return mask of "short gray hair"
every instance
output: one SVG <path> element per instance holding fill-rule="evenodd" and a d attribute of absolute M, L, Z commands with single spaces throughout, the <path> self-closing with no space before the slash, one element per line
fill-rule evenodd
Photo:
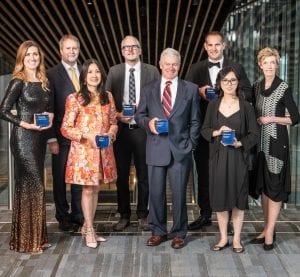
<path fill-rule="evenodd" d="M 128 36 L 125 36 L 121 42 L 121 49 L 123 46 L 123 41 L 126 39 L 130 39 L 135 40 L 136 44 L 140 47 L 138 48 L 141 48 L 139 40 L 135 37 L 131 35 L 126 35 Z"/>
<path fill-rule="evenodd" d="M 180 65 L 181 61 L 181 58 L 180 53 L 176 50 L 172 48 L 167 48 L 163 50 L 160 56 L 160 62 L 164 56 L 176 56 L 178 59 Z"/>

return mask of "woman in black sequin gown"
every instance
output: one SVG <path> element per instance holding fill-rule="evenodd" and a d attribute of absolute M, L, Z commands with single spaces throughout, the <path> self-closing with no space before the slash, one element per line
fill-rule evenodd
<path fill-rule="evenodd" d="M 4 98 L 0 107 L 0 114 L 1 118 L 14 124 L 11 136 L 10 146 L 15 160 L 15 190 L 10 243 L 10 249 L 19 252 L 28 252 L 41 253 L 45 249 L 49 247 L 46 228 L 45 192 L 44 189 L 44 163 L 47 138 L 45 134 L 45 130 L 51 127 L 53 117 L 52 108 L 50 102 L 50 92 L 47 86 L 47 80 L 43 60 L 43 55 L 38 45 L 32 41 L 25 41 L 18 49 L 13 77 L 9 84 Z M 44 113 L 49 115 L 49 126 L 45 127 L 39 127 L 34 124 L 34 113 Z M 16 106 L 17 115 L 12 114 L 11 109 Z"/>

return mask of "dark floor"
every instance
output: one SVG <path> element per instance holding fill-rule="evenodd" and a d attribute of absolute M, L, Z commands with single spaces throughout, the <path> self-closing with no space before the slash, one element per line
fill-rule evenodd
<path fill-rule="evenodd" d="M 96 217 L 97 229 L 100 233 L 108 238 L 107 242 L 103 243 L 96 249 L 91 249 L 84 246 L 83 240 L 78 233 L 71 234 L 60 231 L 54 217 L 54 205 L 47 205 L 47 216 L 49 239 L 53 246 L 42 254 L 23 254 L 12 252 L 8 248 L 11 214 L 8 210 L 0 209 L 0 276 L 127 276 L 245 276 L 300 276 L 300 208 L 289 208 L 282 211 L 277 226 L 277 237 L 276 248 L 268 252 L 264 252 L 261 245 L 251 245 L 246 243 L 262 229 L 262 213 L 259 207 L 252 208 L 246 212 L 242 236 L 242 240 L 247 250 L 241 254 L 236 254 L 229 248 L 217 253 L 210 250 L 211 246 L 218 240 L 218 231 L 215 220 L 215 215 L 213 225 L 196 232 L 190 232 L 186 239 L 187 245 L 179 250 L 171 249 L 169 240 L 156 247 L 147 247 L 145 243 L 150 233 L 138 231 L 136 217 L 132 216 L 131 225 L 123 232 L 116 233 L 112 231 L 112 226 L 118 219 L 115 215 L 116 207 L 112 205 L 103 205 L 99 206 Z M 198 215 L 198 208 L 194 205 L 190 205 L 188 210 L 190 222 Z M 171 226 L 171 207 L 169 205 L 169 221 L 167 225 Z"/>

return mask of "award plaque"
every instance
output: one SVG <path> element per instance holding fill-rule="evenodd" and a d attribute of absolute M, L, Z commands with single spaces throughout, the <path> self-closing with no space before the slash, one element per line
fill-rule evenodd
<path fill-rule="evenodd" d="M 123 107 L 123 116 L 134 116 L 135 110 L 135 105 L 131 104 L 124 104 Z"/>
<path fill-rule="evenodd" d="M 46 127 L 49 126 L 49 115 L 47 114 L 36 114 L 35 113 L 34 118 L 35 125 L 42 127 Z"/>
<path fill-rule="evenodd" d="M 110 140 L 108 135 L 96 135 L 95 140 L 96 138 L 96 144 L 98 148 L 107 148 L 109 145 Z"/>
<path fill-rule="evenodd" d="M 208 100 L 212 100 L 217 98 L 216 90 L 213 88 L 206 88 L 205 91 L 206 97 Z"/>
<path fill-rule="evenodd" d="M 228 131 L 223 131 L 222 134 L 222 143 L 225 145 L 232 145 L 234 144 L 235 132 L 234 130 L 230 130 Z"/>
<path fill-rule="evenodd" d="M 155 124 L 157 126 L 155 126 L 157 131 L 159 134 L 164 133 L 168 133 L 169 126 L 168 121 L 169 120 L 164 119 L 160 119 L 158 120 L 157 120 Z"/>

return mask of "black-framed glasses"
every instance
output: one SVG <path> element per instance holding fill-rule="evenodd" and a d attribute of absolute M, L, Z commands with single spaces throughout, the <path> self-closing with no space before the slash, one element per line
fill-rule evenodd
<path fill-rule="evenodd" d="M 233 85 L 237 84 L 238 80 L 235 78 L 231 79 L 222 79 L 221 81 L 226 85 L 228 85 L 230 83 L 232 85 Z"/>
<path fill-rule="evenodd" d="M 140 48 L 138 45 L 126 45 L 122 46 L 122 49 L 127 51 L 132 50 L 136 50 Z"/>

